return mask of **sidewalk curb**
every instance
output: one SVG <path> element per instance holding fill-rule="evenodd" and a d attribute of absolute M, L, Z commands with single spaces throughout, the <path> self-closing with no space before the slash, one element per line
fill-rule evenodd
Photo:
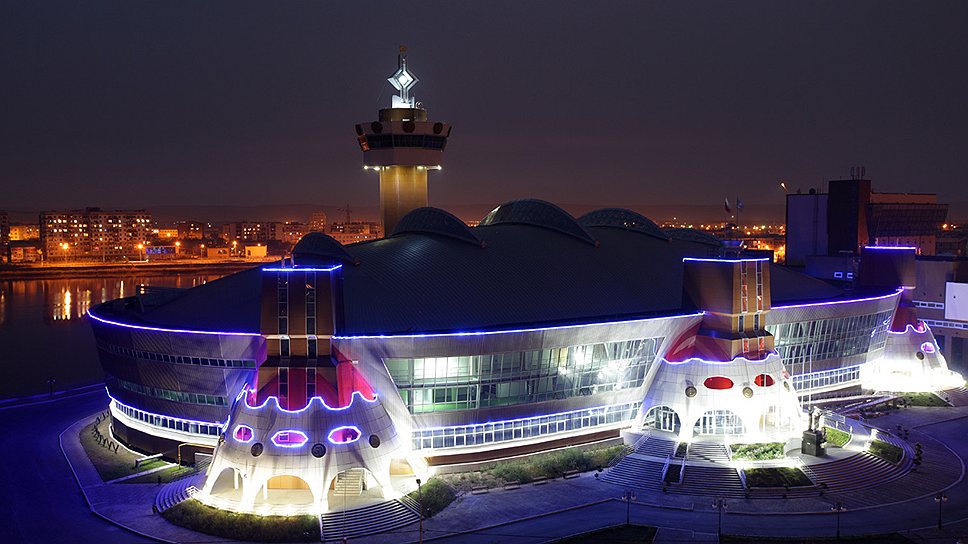
<path fill-rule="evenodd" d="M 0 411 L 28 407 L 51 403 L 88 394 L 103 389 L 104 385 L 103 382 L 62 391 L 57 393 L 52 397 L 47 394 L 40 394 L 23 397 L 16 397 L 0 399 Z"/>
<path fill-rule="evenodd" d="M 61 451 L 87 504 L 89 509 L 93 514 L 106 521 L 125 530 L 153 541 L 169 544 L 177 544 L 176 542 L 153 536 L 142 532 L 118 522 L 102 514 L 95 510 L 84 487 L 81 483 L 80 479 L 64 447 L 63 439 L 65 433 L 74 429 L 75 426 L 87 420 L 91 415 L 83 417 L 71 424 L 59 434 L 58 441 Z"/>

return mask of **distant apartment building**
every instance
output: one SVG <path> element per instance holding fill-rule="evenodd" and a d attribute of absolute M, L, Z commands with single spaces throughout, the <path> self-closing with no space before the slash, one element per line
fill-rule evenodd
<path fill-rule="evenodd" d="M 0 211 L 0 263 L 10 263 L 10 243 L 9 220 L 8 214 L 4 211 Z"/>
<path fill-rule="evenodd" d="M 40 228 L 38 224 L 11 224 L 9 227 L 9 237 L 10 241 L 20 241 L 35 240 L 40 238 Z"/>
<path fill-rule="evenodd" d="M 142 259 L 145 255 L 144 248 L 151 235 L 152 216 L 147 210 L 130 210 L 104 211 L 99 208 L 87 208 L 83 210 L 55 211 L 48 211 L 40 213 L 40 238 L 44 259 L 50 261 L 64 261 Z"/>
<path fill-rule="evenodd" d="M 310 232 L 326 232 L 329 227 L 327 213 L 320 211 L 318 212 L 312 212 L 308 227 Z"/>
<path fill-rule="evenodd" d="M 243 242 L 267 242 L 271 240 L 280 240 L 282 233 L 282 223 L 269 221 L 265 222 L 260 222 L 240 221 L 226 224 L 223 232 L 228 232 L 228 239 Z"/>
<path fill-rule="evenodd" d="M 286 243 L 295 244 L 306 234 L 310 231 L 307 224 L 300 222 L 284 222 L 281 226 L 281 235 L 280 239 Z"/>
<path fill-rule="evenodd" d="M 381 224 L 374 222 L 336 222 L 331 225 L 328 234 L 341 244 L 345 245 L 363 241 L 379 239 L 383 237 L 383 230 Z"/>
<path fill-rule="evenodd" d="M 947 217 L 948 204 L 938 204 L 936 194 L 908 193 L 878 193 L 873 191 L 871 181 L 856 174 L 853 179 L 829 181 L 827 193 L 812 189 L 806 194 L 788 194 L 786 204 L 786 264 L 796 266 L 805 266 L 810 257 L 856 255 L 866 246 L 916 246 L 919 255 L 933 255 L 937 253 L 938 238 Z"/>
<path fill-rule="evenodd" d="M 204 223 L 193 221 L 184 220 L 175 222 L 175 227 L 178 233 L 178 238 L 183 240 L 198 239 L 202 239 L 205 237 L 204 233 L 205 225 Z"/>

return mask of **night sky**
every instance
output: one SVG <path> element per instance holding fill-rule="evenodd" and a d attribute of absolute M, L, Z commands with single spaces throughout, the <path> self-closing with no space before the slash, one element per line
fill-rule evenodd
<path fill-rule="evenodd" d="M 611 205 L 672 210 L 684 203 L 720 206 L 724 196 L 741 195 L 749 207 L 764 203 L 782 219 L 781 178 L 795 191 L 847 176 L 850 166 L 863 164 L 878 191 L 937 192 L 957 216 L 968 217 L 968 2 L 609 2 L 263 2 L 5 1 L 0 11 L 0 209 L 27 211 L 60 207 L 147 207 L 167 205 L 376 204 L 377 176 L 363 173 L 353 126 L 388 106 L 392 89 L 385 80 L 395 70 L 398 44 L 408 45 L 410 67 L 420 80 L 413 92 L 434 118 L 454 124 L 443 172 L 431 174 L 431 203 L 441 207 L 477 206 L 483 209 L 517 197 L 539 197 L 565 205 Z"/>

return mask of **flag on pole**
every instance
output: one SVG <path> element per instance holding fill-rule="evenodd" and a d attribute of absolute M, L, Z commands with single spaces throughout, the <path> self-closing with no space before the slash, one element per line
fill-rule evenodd
<path fill-rule="evenodd" d="M 727 214 L 731 214 L 732 212 L 730 205 L 728 201 L 728 197 L 725 197 L 724 201 L 724 205 L 725 211 Z"/>
<path fill-rule="evenodd" d="M 737 195 L 735 202 L 736 207 L 737 211 L 742 211 L 744 206 L 742 201 L 740 200 L 738 196 Z"/>

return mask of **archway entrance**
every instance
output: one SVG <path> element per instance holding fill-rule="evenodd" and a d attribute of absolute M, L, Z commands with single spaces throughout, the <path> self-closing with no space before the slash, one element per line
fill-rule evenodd
<path fill-rule="evenodd" d="M 232 500 L 241 501 L 243 490 L 243 482 L 240 474 L 235 468 L 225 468 L 219 474 L 212 486 L 210 494 Z"/>
<path fill-rule="evenodd" d="M 643 427 L 663 431 L 678 433 L 681 426 L 680 420 L 678 414 L 668 406 L 657 406 L 650 409 L 647 413 L 643 421 Z"/>
<path fill-rule="evenodd" d="M 263 505 L 311 505 L 315 503 L 314 496 L 308 483 L 300 477 L 292 475 L 278 475 L 271 478 L 263 485 L 256 497 L 255 503 L 256 507 Z"/>
<path fill-rule="evenodd" d="M 705 435 L 741 435 L 745 434 L 745 427 L 740 417 L 733 412 L 728 410 L 712 410 L 704 413 L 694 425 L 693 434 L 698 436 Z"/>
<path fill-rule="evenodd" d="M 370 471 L 364 468 L 352 468 L 339 473 L 331 481 L 326 492 L 330 511 L 351 509 L 375 502 L 383 501 L 385 497 L 384 491 Z"/>

